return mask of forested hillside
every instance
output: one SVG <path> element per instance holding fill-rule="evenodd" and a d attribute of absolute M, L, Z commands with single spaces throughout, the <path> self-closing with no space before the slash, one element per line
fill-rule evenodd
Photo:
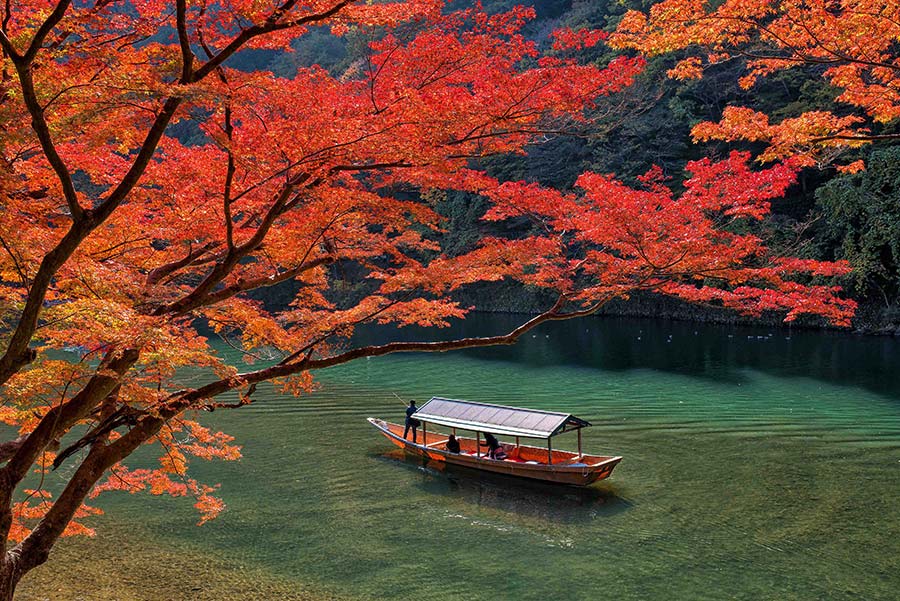
<path fill-rule="evenodd" d="M 746 106 L 770 115 L 774 121 L 792 117 L 813 109 L 846 113 L 845 108 L 834 103 L 835 92 L 821 76 L 824 66 L 805 66 L 777 73 L 746 90 L 737 85 L 745 67 L 740 60 L 728 60 L 709 69 L 701 80 L 677 81 L 666 75 L 685 54 L 674 54 L 651 58 L 635 85 L 614 101 L 596 106 L 587 123 L 562 123 L 524 156 L 496 156 L 479 164 L 499 178 L 531 180 L 562 189 L 572 188 L 577 176 L 587 170 L 613 174 L 630 182 L 656 165 L 674 181 L 679 181 L 686 163 L 704 156 L 724 156 L 733 149 L 759 151 L 763 146 L 735 143 L 694 143 L 690 129 L 701 121 L 718 121 L 726 104 Z M 857 173 L 840 173 L 833 167 L 804 169 L 786 197 L 774 202 L 772 215 L 760 226 L 773 245 L 786 253 L 818 259 L 847 259 L 855 270 L 842 282 L 848 293 L 861 304 L 854 324 L 859 329 L 889 333 L 900 332 L 900 144 L 881 142 L 842 152 L 840 164 L 863 160 L 867 169 Z M 374 34 L 351 31 L 339 39 L 323 30 L 304 37 L 291 54 L 260 51 L 239 57 L 242 70 L 266 69 L 283 76 L 292 75 L 298 67 L 318 64 L 335 75 L 351 74 L 364 67 L 365 49 Z M 486 0 L 481 4 L 491 13 L 522 4 L 535 8 L 536 17 L 527 27 L 528 35 L 547 48 L 553 42 L 548 33 L 560 27 L 613 30 L 628 8 L 645 10 L 653 3 L 634 0 Z M 488 205 L 477 197 L 462 192 L 433 194 L 427 198 L 448 218 L 447 229 L 440 242 L 450 254 L 469 251 L 481 235 L 501 226 L 480 220 Z M 513 285 L 490 284 L 468 289 L 460 298 L 464 303 L 475 299 L 497 310 L 530 311 L 542 309 L 548 300 Z M 682 305 L 670 300 L 660 303 L 648 296 L 613 304 L 611 312 L 667 314 L 688 319 L 742 319 L 716 309 Z M 581 57 L 604 64 L 621 53 L 602 45 L 580 51 Z M 335 265 L 334 270 L 343 270 L 349 296 L 366 284 L 355 279 L 350 266 Z M 878 134 L 897 132 L 897 121 L 876 125 Z M 533 226 L 525 219 L 501 227 L 520 227 L 524 234 Z M 279 292 L 267 289 L 265 300 L 278 303 Z M 186 140 L 197 134 L 186 127 L 183 133 Z M 453 3 L 457 9 L 473 3 L 463 0 Z"/>

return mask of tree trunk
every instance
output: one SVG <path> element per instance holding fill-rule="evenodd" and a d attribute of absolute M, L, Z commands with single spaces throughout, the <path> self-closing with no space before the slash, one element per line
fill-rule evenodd
<path fill-rule="evenodd" d="M 12 601 L 17 585 L 24 574 L 19 568 L 18 558 L 6 552 L 6 555 L 0 563 L 0 601 Z"/>

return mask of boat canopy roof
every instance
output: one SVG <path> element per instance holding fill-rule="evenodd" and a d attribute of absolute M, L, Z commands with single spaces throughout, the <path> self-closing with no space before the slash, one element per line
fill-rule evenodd
<path fill-rule="evenodd" d="M 571 414 L 528 409 L 437 397 L 433 397 L 413 415 L 423 421 L 454 428 L 490 432 L 496 434 L 546 439 L 561 433 L 582 428 L 592 424 Z"/>

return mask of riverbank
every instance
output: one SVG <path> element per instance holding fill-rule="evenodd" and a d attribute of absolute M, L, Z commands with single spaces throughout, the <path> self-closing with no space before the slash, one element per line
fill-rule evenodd
<path fill-rule="evenodd" d="M 699 323 L 706 323 L 774 327 L 788 329 L 832 329 L 866 335 L 900 336 L 900 308 L 886 308 L 883 303 L 861 301 L 851 328 L 836 328 L 820 318 L 801 317 L 794 323 L 785 323 L 783 313 L 769 312 L 757 317 L 743 315 L 735 311 L 712 306 L 686 302 L 675 298 L 640 291 L 634 293 L 627 299 L 615 299 L 598 311 L 598 315 L 644 318 L 658 318 Z M 474 306 L 484 312 L 537 314 L 553 305 L 555 297 L 545 291 L 524 287 L 508 282 L 474 285 L 454 297 L 464 306 Z"/>
<path fill-rule="evenodd" d="M 702 323 L 773 327 L 788 329 L 832 329 L 866 335 L 900 336 L 900 306 L 886 307 L 883 302 L 857 298 L 860 304 L 850 328 L 838 328 L 817 317 L 801 316 L 796 322 L 784 323 L 784 313 L 768 312 L 759 317 L 743 315 L 735 311 L 709 305 L 685 302 L 675 298 L 638 290 L 627 299 L 615 299 L 598 311 L 598 315 L 644 318 L 655 318 Z M 556 295 L 548 291 L 523 285 L 512 281 L 475 283 L 453 293 L 453 297 L 461 306 L 476 308 L 478 312 L 513 314 L 539 314 L 555 304 Z M 285 310 L 294 297 L 298 284 L 292 281 L 258 291 L 250 296 L 264 303 L 267 310 L 275 312 Z M 352 307 L 373 289 L 370 281 L 340 288 L 340 293 L 330 299 L 340 307 Z"/>

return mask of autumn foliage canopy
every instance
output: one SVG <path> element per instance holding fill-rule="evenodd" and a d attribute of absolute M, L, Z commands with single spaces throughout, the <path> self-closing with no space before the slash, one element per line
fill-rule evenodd
<path fill-rule="evenodd" d="M 589 127 L 591 110 L 629 85 L 645 63 L 640 57 L 620 57 L 604 65 L 580 64 L 572 57 L 607 37 L 596 32 L 561 31 L 550 40 L 527 40 L 521 30 L 533 13 L 527 8 L 489 16 L 477 8 L 449 13 L 441 0 L 383 2 L 204 0 L 60 1 L 24 0 L 2 8 L 3 73 L 0 91 L 0 293 L 3 403 L 0 418 L 11 427 L 0 449 L 0 539 L 5 543 L 0 575 L 13 581 L 42 561 L 59 535 L 91 532 L 79 519 L 97 511 L 83 504 L 90 496 L 113 489 L 193 497 L 204 521 L 223 509 L 212 488 L 187 476 L 190 457 L 236 459 L 240 451 L 229 436 L 202 427 L 199 410 L 250 403 L 257 384 L 270 381 L 296 395 L 312 389 L 314 370 L 361 357 L 511 342 L 542 321 L 590 314 L 609 301 L 643 289 L 756 314 L 780 310 L 789 321 L 807 313 L 846 325 L 855 305 L 840 298 L 827 277 L 846 272 L 846 265 L 773 256 L 753 227 L 792 183 L 804 161 L 776 152 L 766 169 L 751 168 L 746 153 L 694 162 L 673 182 L 653 167 L 634 187 L 605 174 L 584 173 L 573 191 L 552 190 L 527 181 L 501 182 L 479 167 L 479 157 L 525 152 L 529 144 L 569 126 Z M 453 293 L 468 284 L 506 279 L 549 290 L 559 300 L 544 312 L 503 337 L 353 347 L 349 337 L 360 323 L 444 325 L 474 309 L 454 301 Z M 310 64 L 286 79 L 234 66 L 241 53 L 260 48 L 284 52 L 312 26 L 367 39 L 365 54 L 339 75 Z M 527 217 L 531 233 L 484 238 L 470 251 L 450 257 L 439 246 L 445 219 L 427 199 L 431 190 L 460 190 L 489 200 L 488 222 Z M 50 470 L 71 463 L 71 477 L 53 497 L 44 489 L 22 490 L 30 472 Z M 197 326 L 208 327 L 251 359 L 264 354 L 270 361 L 237 367 L 225 362 Z M 267 310 L 249 292 L 292 281 L 295 293 L 289 306 Z M 124 460 L 143 444 L 154 444 L 161 457 L 156 469 L 129 470 Z M 208 385 L 184 389 L 175 372 L 186 367 L 208 371 Z M 348 298 L 342 267 L 352 265 L 364 294 Z M 875 115 L 887 115 L 891 108 L 858 101 Z"/>
<path fill-rule="evenodd" d="M 694 127 L 693 134 L 698 141 L 717 140 L 763 142 L 767 147 L 759 159 L 772 162 L 792 156 L 803 165 L 829 165 L 845 149 L 876 140 L 900 138 L 896 133 L 877 133 L 876 128 L 900 118 L 900 4 L 894 0 L 728 0 L 719 3 L 702 0 L 665 0 L 652 6 L 648 14 L 629 10 L 610 41 L 615 47 L 636 49 L 650 56 L 685 51 L 685 55 L 668 74 L 677 79 L 700 78 L 707 68 L 726 61 L 743 59 L 748 70 L 738 83 L 749 90 L 760 78 L 798 67 L 814 68 L 837 91 L 835 98 L 842 108 L 807 111 L 800 115 L 772 122 L 767 114 L 744 107 L 727 107 L 719 123 L 703 122 Z M 859 161 L 837 167 L 843 171 L 855 171 L 864 167 Z"/>

